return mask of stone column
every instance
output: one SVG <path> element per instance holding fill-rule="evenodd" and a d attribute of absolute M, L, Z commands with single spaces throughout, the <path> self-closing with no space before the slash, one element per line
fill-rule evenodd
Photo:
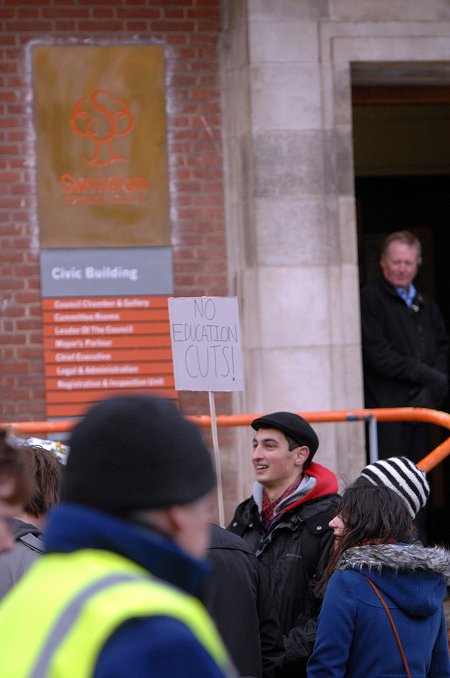
<path fill-rule="evenodd" d="M 279 1 L 256 0 L 245 2 L 227 2 L 228 13 L 224 41 L 224 101 L 227 192 L 227 226 L 229 231 L 231 288 L 240 300 L 246 381 L 245 392 L 237 398 L 236 412 L 262 412 L 280 410 L 315 411 L 357 408 L 363 407 L 360 344 L 357 254 L 350 130 L 337 125 L 329 95 L 329 71 L 321 63 L 319 23 L 328 18 L 328 3 L 315 0 Z M 316 459 L 345 475 L 364 464 L 364 438 L 361 424 L 317 424 L 321 445 Z M 241 445 L 249 449 L 250 433 L 241 433 Z M 243 461 L 242 484 L 250 481 Z M 348 78 L 348 107 L 351 100 Z"/>

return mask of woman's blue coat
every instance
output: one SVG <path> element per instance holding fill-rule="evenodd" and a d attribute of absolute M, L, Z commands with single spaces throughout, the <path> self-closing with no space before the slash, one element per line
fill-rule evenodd
<path fill-rule="evenodd" d="M 406 673 L 389 619 L 381 603 L 363 574 L 369 577 L 379 589 L 393 617 L 413 677 L 449 678 L 450 674 L 449 655 L 443 605 L 446 587 L 450 579 L 450 552 L 440 548 L 426 548 L 419 544 L 381 544 L 351 548 L 345 552 L 329 582 L 320 614 L 316 642 L 308 666 L 308 678 L 388 678 L 404 677 Z"/>

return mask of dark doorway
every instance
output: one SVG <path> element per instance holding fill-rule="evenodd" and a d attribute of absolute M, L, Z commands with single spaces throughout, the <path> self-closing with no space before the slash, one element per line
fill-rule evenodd
<path fill-rule="evenodd" d="M 450 329 L 450 176 L 415 176 L 411 177 L 359 177 L 355 179 L 355 188 L 358 210 L 360 276 L 362 285 L 371 282 L 379 273 L 378 259 L 381 242 L 389 232 L 406 228 L 419 237 L 423 247 L 423 265 L 416 280 L 418 288 L 435 300 L 443 313 L 447 328 Z M 428 475 L 432 489 L 427 519 L 427 532 L 429 540 L 450 545 L 450 460 L 448 459 Z M 429 452 L 450 434 L 437 427 L 432 427 Z M 442 409 L 450 412 L 450 396 L 447 397 Z"/>
<path fill-rule="evenodd" d="M 422 88 L 427 92 L 422 101 L 432 113 L 428 123 L 425 109 L 420 107 L 420 88 L 414 88 L 414 101 L 412 106 L 405 87 L 402 100 L 402 88 L 383 88 L 383 97 L 374 102 L 363 95 L 365 89 L 372 98 L 375 89 L 358 87 L 354 97 L 355 194 L 356 198 L 360 279 L 361 285 L 371 282 L 379 273 L 378 259 L 381 242 L 388 233 L 406 228 L 418 236 L 423 246 L 423 264 L 416 281 L 419 288 L 439 305 L 450 333 L 450 146 L 441 142 L 450 127 L 450 105 L 439 99 L 438 108 L 430 108 L 430 89 Z M 429 541 L 450 546 L 450 459 L 448 458 L 428 475 L 432 490 L 427 517 L 427 532 Z M 430 451 L 449 435 L 447 431 L 437 427 L 430 427 Z M 421 144 L 416 142 L 420 135 L 428 135 L 427 151 L 421 153 Z M 450 395 L 441 408 L 450 412 Z M 395 91 L 395 98 L 393 105 L 385 98 Z M 439 121 L 444 121 L 439 130 L 435 132 L 436 116 Z M 383 106 L 383 110 L 374 112 L 373 106 Z M 402 130 L 400 139 L 395 130 Z M 406 115 L 402 121 L 402 109 Z"/>

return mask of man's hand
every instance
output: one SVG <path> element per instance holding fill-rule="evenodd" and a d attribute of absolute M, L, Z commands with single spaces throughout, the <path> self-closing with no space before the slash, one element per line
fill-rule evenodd
<path fill-rule="evenodd" d="M 420 380 L 428 391 L 430 392 L 433 402 L 433 406 L 439 405 L 447 393 L 448 387 L 448 377 L 438 370 L 429 366 L 423 365 L 421 369 Z M 414 402 L 414 406 L 418 406 Z"/>

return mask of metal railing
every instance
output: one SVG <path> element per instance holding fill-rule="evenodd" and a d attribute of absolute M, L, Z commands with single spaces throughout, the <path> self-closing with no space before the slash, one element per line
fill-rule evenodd
<path fill-rule="evenodd" d="M 436 425 L 450 430 L 450 414 L 445 412 L 432 409 L 404 407 L 400 408 L 363 409 L 308 412 L 297 412 L 310 423 L 324 423 L 362 421 L 366 421 L 370 423 L 400 421 L 418 421 Z M 62 421 L 14 422 L 0 423 L 0 427 L 6 427 L 17 435 L 22 435 L 53 434 L 69 432 L 78 420 L 60 420 Z M 418 462 L 418 466 L 427 473 L 450 455 L 450 432 L 449 437 Z M 252 420 L 265 413 L 255 413 L 253 414 L 227 415 L 217 415 L 216 419 L 217 427 L 230 427 L 249 426 Z M 189 416 L 189 418 L 200 426 L 206 428 L 211 427 L 211 417 L 207 415 L 200 416 Z M 372 446 L 375 438 L 373 435 Z"/>
<path fill-rule="evenodd" d="M 360 421 L 375 422 L 410 421 L 419 421 L 440 426 L 450 431 L 450 414 L 433 409 L 404 407 L 406 408 L 390 408 L 304 412 L 297 412 L 310 423 L 326 423 Z M 450 455 L 450 436 L 418 462 L 418 466 L 427 473 Z M 249 426 L 254 419 L 265 413 L 247 415 L 217 415 L 217 425 L 225 427 Z M 210 416 L 202 416 L 200 417 L 190 417 L 201 426 L 210 426 Z"/>

